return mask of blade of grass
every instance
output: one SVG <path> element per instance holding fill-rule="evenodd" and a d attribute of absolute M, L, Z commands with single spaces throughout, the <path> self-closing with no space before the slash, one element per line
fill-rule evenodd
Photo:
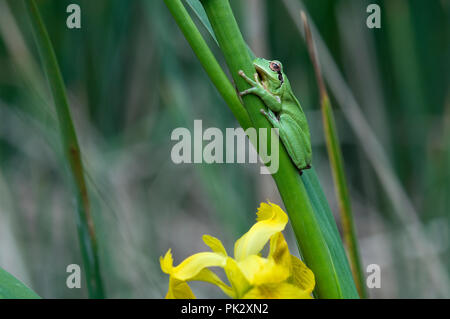
<path fill-rule="evenodd" d="M 27 80 L 27 86 L 33 89 L 37 96 L 42 97 L 42 92 L 44 92 L 44 88 L 42 80 L 42 77 L 39 72 L 38 65 L 27 47 L 22 34 L 12 13 L 7 2 L 5 1 L 0 2 L 0 33 L 11 58 L 15 63 L 20 73 L 23 74 L 23 78 Z"/>
<path fill-rule="evenodd" d="M 328 95 L 321 73 L 319 62 L 315 48 L 314 42 L 305 13 L 302 10 L 301 15 L 304 27 L 306 42 L 317 80 L 320 94 L 321 110 L 323 120 L 324 130 L 328 154 L 330 159 L 330 164 L 336 191 L 336 194 L 340 212 L 343 229 L 343 234 L 345 243 L 349 252 L 349 257 L 352 269 L 354 280 L 361 298 L 366 298 L 367 296 L 361 263 L 351 204 L 344 168 L 342 152 L 340 146 L 333 112 Z"/>
<path fill-rule="evenodd" d="M 211 25 L 208 19 L 205 11 L 199 0 L 185 0 L 186 2 L 191 8 L 198 17 L 214 40 L 218 44 L 217 39 L 215 35 Z"/>
<path fill-rule="evenodd" d="M 37 6 L 34 0 L 26 0 L 25 3 L 29 14 L 34 36 L 40 55 L 43 67 L 48 79 L 55 105 L 64 154 L 70 169 L 71 179 L 73 183 L 77 205 L 77 227 L 86 276 L 87 287 L 91 298 L 103 298 L 104 294 L 99 263 L 97 242 L 93 219 L 92 218 L 86 183 L 83 171 L 83 166 L 81 158 L 81 154 L 75 130 L 71 116 L 63 80 L 52 44 L 45 26 L 43 22 Z"/>
<path fill-rule="evenodd" d="M 340 106 L 344 116 L 354 131 L 357 138 L 370 163 L 373 167 L 383 186 L 385 191 L 393 206 L 397 218 L 403 225 L 415 227 L 416 232 L 408 232 L 413 248 L 422 254 L 427 254 L 427 251 L 432 251 L 431 245 L 426 235 L 422 226 L 416 210 L 402 186 L 391 165 L 384 149 L 365 118 L 355 97 L 349 88 L 321 37 L 312 21 L 310 24 L 311 30 L 316 42 L 317 50 L 323 64 L 323 73 L 331 91 L 334 95 Z M 448 296 L 449 279 L 448 275 L 439 256 L 435 255 L 434 258 L 427 263 L 427 270 L 431 280 L 438 291 L 439 295 L 444 296 Z M 304 37 L 303 26 L 299 20 L 296 13 L 302 10 L 307 12 L 304 5 L 300 2 L 288 0 L 282 1 L 296 26 L 300 35 Z"/>
<path fill-rule="evenodd" d="M 316 215 L 304 185 L 283 146 L 280 150 L 280 169 L 273 175 L 290 217 L 291 224 L 296 235 L 303 257 L 308 265 L 314 271 L 316 278 L 316 295 L 322 298 L 357 298 L 357 294 L 341 242 L 337 234 L 337 229 L 321 223 L 324 216 Z M 224 54 L 233 78 L 239 89 L 245 88 L 247 84 L 237 75 L 240 68 L 250 74 L 254 72 L 248 47 L 243 40 L 231 10 L 227 1 L 203 1 L 203 5 L 209 18 L 220 47 Z M 257 97 L 246 96 L 244 101 L 251 119 L 257 128 L 270 128 L 271 126 L 259 112 L 263 106 Z M 184 23 L 178 23 L 181 29 L 185 27 L 185 21 L 190 19 L 180 1 L 172 1 L 166 0 L 166 4 L 174 15 L 179 15 L 178 20 L 184 21 Z M 331 213 L 328 209 L 325 213 L 329 216 L 324 217 L 327 222 Z M 328 207 L 328 204 L 321 203 L 318 207 Z M 202 38 L 198 36 L 197 41 L 205 42 Z M 208 64 L 208 60 L 201 63 Z"/>
<path fill-rule="evenodd" d="M 200 20 L 211 36 L 216 43 L 218 46 L 219 44 L 216 37 L 205 11 L 200 1 L 201 0 L 185 0 L 190 7 Z M 253 52 L 250 47 L 246 44 L 250 57 L 254 60 L 255 56 Z"/>
<path fill-rule="evenodd" d="M 12 275 L 4 270 L 5 269 L 0 268 L 0 299 L 40 299 L 40 297 L 32 290 L 23 283 L 17 279 Z"/>

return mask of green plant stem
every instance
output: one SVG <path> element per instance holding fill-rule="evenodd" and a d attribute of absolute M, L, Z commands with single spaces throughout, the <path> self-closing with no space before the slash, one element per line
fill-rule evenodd
<path fill-rule="evenodd" d="M 166 5 L 170 11 L 183 34 L 189 43 L 197 57 L 213 83 L 239 122 L 241 126 L 245 129 L 253 126 L 248 115 L 237 95 L 235 89 L 222 69 L 194 23 L 187 12 L 181 1 L 164 0 Z"/>
<path fill-rule="evenodd" d="M 54 102 L 58 120 L 64 155 L 70 169 L 71 179 L 73 183 L 77 205 L 77 227 L 86 276 L 87 287 L 91 298 L 104 298 L 104 294 L 99 263 L 96 235 L 90 207 L 80 150 L 75 130 L 71 116 L 62 76 L 57 61 L 56 56 L 47 31 L 40 14 L 37 6 L 34 0 L 24 0 L 27 7 L 35 39 L 40 55 L 43 67 L 48 79 Z"/>
<path fill-rule="evenodd" d="M 327 236 L 321 226 L 320 221 L 333 224 L 331 213 L 325 204 L 317 208 L 329 216 L 316 216 L 313 205 L 310 201 L 308 193 L 297 170 L 290 159 L 284 147 L 280 147 L 279 158 L 279 170 L 272 175 L 277 185 L 288 213 L 303 257 L 308 266 L 313 270 L 316 278 L 316 295 L 321 298 L 357 298 L 356 290 L 352 279 L 344 269 L 349 266 L 345 257 L 338 262 L 337 256 L 342 255 L 343 249 L 334 249 L 329 240 L 342 247 L 340 240 L 335 234 L 336 226 L 327 229 L 331 234 Z M 243 70 L 247 75 L 255 72 L 247 46 L 243 39 L 227 0 L 204 0 L 202 2 L 232 76 L 239 90 L 248 89 L 248 84 L 238 75 L 238 71 Z M 270 129 L 270 124 L 260 112 L 264 105 L 256 96 L 248 95 L 243 98 L 244 104 L 255 128 L 259 129 L 263 128 Z M 313 180 L 316 173 L 309 173 Z M 270 145 L 269 139 L 266 145 Z"/>
<path fill-rule="evenodd" d="M 302 10 L 301 15 L 303 21 L 305 33 L 305 38 L 311 60 L 313 65 L 320 94 L 321 110 L 324 128 L 324 132 L 330 163 L 332 173 L 336 191 L 336 195 L 339 207 L 344 238 L 344 241 L 348 249 L 349 257 L 355 283 L 361 298 L 366 298 L 367 296 L 358 245 L 350 197 L 344 169 L 342 152 L 340 146 L 334 116 L 327 91 L 323 79 L 317 54 L 308 21 L 304 12 Z"/>

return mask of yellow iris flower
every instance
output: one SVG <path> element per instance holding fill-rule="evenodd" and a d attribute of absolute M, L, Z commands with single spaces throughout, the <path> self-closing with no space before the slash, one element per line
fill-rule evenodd
<path fill-rule="evenodd" d="M 248 232 L 236 241 L 234 249 L 234 258 L 229 257 L 223 245 L 219 239 L 208 235 L 203 235 L 203 241 L 213 252 L 203 252 L 192 255 L 175 267 L 170 249 L 160 261 L 162 271 L 170 275 L 168 292 L 165 298 L 172 299 L 191 299 L 195 298 L 187 282 L 192 281 L 202 281 L 211 283 L 217 286 L 227 295 L 232 298 L 268 298 L 305 299 L 310 298 L 315 285 L 314 274 L 300 259 L 290 254 L 286 241 L 281 232 L 285 227 L 288 221 L 288 217 L 278 205 L 270 203 L 261 203 L 257 213 L 257 221 Z M 224 269 L 230 285 L 225 284 L 209 267 L 220 267 Z M 260 252 L 270 240 L 270 249 L 267 257 L 262 257 Z"/>

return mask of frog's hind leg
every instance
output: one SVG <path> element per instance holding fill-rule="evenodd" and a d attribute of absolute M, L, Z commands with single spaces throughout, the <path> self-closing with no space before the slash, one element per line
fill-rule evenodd
<path fill-rule="evenodd" d="M 278 134 L 290 156 L 291 160 L 298 170 L 300 175 L 303 175 L 303 170 L 311 168 L 311 166 L 305 160 L 307 156 L 303 151 L 301 146 L 298 145 L 298 141 L 292 140 L 286 133 L 286 125 L 292 124 L 290 125 L 296 129 L 297 129 L 295 122 L 290 121 L 290 118 L 282 115 L 279 120 L 273 111 L 269 108 L 267 112 L 261 108 L 260 112 L 266 117 L 273 127 L 278 129 Z M 300 131 L 299 127 L 297 131 Z M 301 152 L 299 155 L 299 151 Z"/>
<path fill-rule="evenodd" d="M 307 160 L 308 156 L 305 150 L 304 146 L 304 142 L 301 129 L 295 121 L 289 116 L 285 114 L 281 114 L 279 119 L 281 129 L 280 130 L 280 137 L 292 161 L 299 171 L 301 173 L 305 169 L 307 169 L 307 164 L 310 164 Z M 288 134 L 285 132 L 293 132 L 297 134 Z"/>
<path fill-rule="evenodd" d="M 268 109 L 268 111 L 266 111 L 263 109 L 261 109 L 260 112 L 264 115 L 274 128 L 276 128 L 280 129 L 280 123 L 276 116 L 272 111 L 271 109 Z"/>

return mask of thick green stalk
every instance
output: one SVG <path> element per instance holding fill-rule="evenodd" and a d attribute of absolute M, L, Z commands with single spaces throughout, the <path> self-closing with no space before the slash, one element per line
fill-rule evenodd
<path fill-rule="evenodd" d="M 96 235 L 90 207 L 80 150 L 75 130 L 71 116 L 62 76 L 57 61 L 55 53 L 45 26 L 40 15 L 39 10 L 34 0 L 26 0 L 25 3 L 27 7 L 35 39 L 40 55 L 43 67 L 48 79 L 55 106 L 57 116 L 59 124 L 59 129 L 64 155 L 70 169 L 71 179 L 73 183 L 77 205 L 77 227 L 86 276 L 87 287 L 91 298 L 103 298 L 104 294 L 99 263 Z"/>
<path fill-rule="evenodd" d="M 344 169 L 342 152 L 340 146 L 334 116 L 326 88 L 321 74 L 320 65 L 309 25 L 305 14 L 302 10 L 301 15 L 304 25 L 306 43 L 314 69 L 320 93 L 321 110 L 324 128 L 324 132 L 330 163 L 332 173 L 336 191 L 336 195 L 339 207 L 345 243 L 347 247 L 354 280 L 361 298 L 366 298 L 367 296 L 357 240 L 349 192 Z"/>
<path fill-rule="evenodd" d="M 284 147 L 280 147 L 279 158 L 279 170 L 272 175 L 277 185 L 288 213 L 304 260 L 316 275 L 316 295 L 321 298 L 356 298 L 357 296 L 353 281 L 350 275 L 346 258 L 341 259 L 343 251 L 339 238 L 336 234 L 336 227 L 327 203 L 320 203 L 324 198 L 317 195 L 318 201 L 311 202 L 304 184 L 296 168 L 292 163 Z M 255 72 L 247 46 L 242 37 L 229 4 L 227 0 L 203 0 L 202 3 L 204 7 L 237 88 L 241 90 L 248 88 L 248 84 L 238 75 L 238 71 L 243 70 L 247 75 Z M 243 98 L 244 104 L 255 128 L 271 129 L 270 124 L 260 112 L 264 106 L 257 96 L 248 95 Z M 317 183 L 314 173 L 303 174 Z M 270 146 L 270 136 L 266 145 Z M 317 187 L 318 183 L 309 188 Z"/>

